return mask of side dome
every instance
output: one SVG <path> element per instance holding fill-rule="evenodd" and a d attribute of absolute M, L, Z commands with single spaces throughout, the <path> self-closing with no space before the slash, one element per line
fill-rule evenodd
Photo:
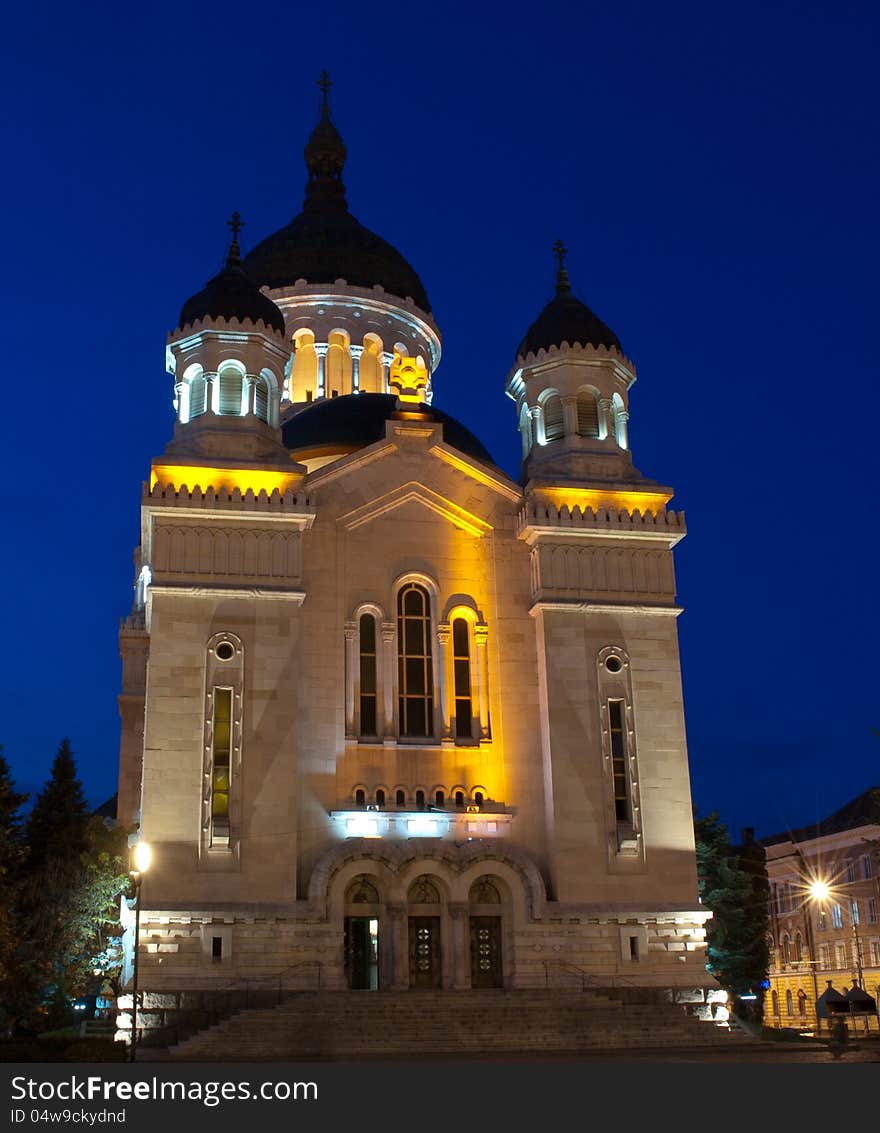
<path fill-rule="evenodd" d="M 564 266 L 563 258 L 565 250 L 558 241 L 555 249 L 560 261 L 557 277 L 556 293 L 526 333 L 517 350 L 517 356 L 521 357 L 567 343 L 614 348 L 623 354 L 622 346 L 616 334 L 585 304 L 573 295 L 567 271 Z"/>
<path fill-rule="evenodd" d="M 400 299 L 410 298 L 421 311 L 431 314 L 430 302 L 418 275 L 396 248 L 361 224 L 348 211 L 342 175 L 346 152 L 341 136 L 330 118 L 325 89 L 321 118 L 307 142 L 304 153 L 309 176 L 302 211 L 286 226 L 263 240 L 249 252 L 243 263 L 257 284 L 277 288 L 290 286 L 303 278 L 307 283 L 333 285 L 337 279 L 344 279 L 350 285 L 367 288 L 381 285 L 386 292 Z"/>
<path fill-rule="evenodd" d="M 210 280 L 202 290 L 186 301 L 181 310 L 178 323 L 179 327 L 208 319 L 249 319 L 255 324 L 261 321 L 267 326 L 283 334 L 285 329 L 284 316 L 274 302 L 261 292 L 258 286 L 240 263 L 237 239 L 234 238 L 226 264 L 222 271 Z"/>
<path fill-rule="evenodd" d="M 282 441 L 295 459 L 304 461 L 314 457 L 345 455 L 385 439 L 385 425 L 399 407 L 398 398 L 393 394 L 360 393 L 316 401 L 288 418 L 282 425 Z M 431 406 L 421 404 L 405 406 L 408 411 L 417 410 L 426 420 L 442 424 L 445 443 L 482 463 L 494 466 L 495 462 L 486 448 L 465 426 L 449 415 Z"/>

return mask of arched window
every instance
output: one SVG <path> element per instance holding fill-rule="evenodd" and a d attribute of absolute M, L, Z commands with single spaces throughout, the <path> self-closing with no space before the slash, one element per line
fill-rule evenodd
<path fill-rule="evenodd" d="M 265 377 L 259 376 L 255 381 L 254 406 L 254 412 L 256 417 L 265 422 L 269 422 L 269 383 Z"/>
<path fill-rule="evenodd" d="M 220 370 L 218 378 L 219 382 L 218 411 L 220 415 L 242 416 L 243 377 L 240 371 L 235 367 L 227 366 Z"/>
<path fill-rule="evenodd" d="M 795 957 L 797 961 L 802 961 L 804 958 L 803 939 L 800 933 L 798 932 L 795 939 Z"/>
<path fill-rule="evenodd" d="M 807 1001 L 806 993 L 800 988 L 798 992 L 798 1012 L 800 1016 L 806 1016 L 806 999 Z"/>
<path fill-rule="evenodd" d="M 480 806 L 484 803 L 484 796 L 481 791 L 477 791 L 474 795 L 474 804 Z"/>
<path fill-rule="evenodd" d="M 461 791 L 455 791 L 455 806 L 460 809 L 464 807 L 464 793 Z"/>
<path fill-rule="evenodd" d="M 456 740 L 471 740 L 473 736 L 473 710 L 471 690 L 471 670 L 469 636 L 469 627 L 465 618 L 454 618 L 452 626 L 455 714 Z"/>
<path fill-rule="evenodd" d="M 771 994 L 772 1012 L 774 1016 L 779 1016 L 779 1003 L 778 994 L 776 990 L 772 990 Z"/>
<path fill-rule="evenodd" d="M 599 434 L 598 405 L 595 395 L 587 390 L 581 390 L 577 395 L 577 422 L 578 434 L 583 437 L 598 438 Z"/>
<path fill-rule="evenodd" d="M 384 807 L 386 803 L 386 795 L 384 790 L 380 788 L 376 790 L 375 797 L 376 804 L 380 807 Z"/>
<path fill-rule="evenodd" d="M 549 443 L 562 438 L 564 434 L 563 406 L 560 396 L 554 392 L 544 403 L 543 407 L 544 413 L 544 427 L 545 441 Z"/>
<path fill-rule="evenodd" d="M 434 733 L 433 673 L 430 631 L 431 627 L 430 598 L 424 587 L 410 582 L 402 587 L 398 595 L 398 659 L 399 725 L 401 737 L 418 738 L 432 737 Z"/>
<path fill-rule="evenodd" d="M 435 805 L 439 808 L 445 807 L 445 796 L 443 790 L 437 790 L 435 793 Z"/>
<path fill-rule="evenodd" d="M 790 938 L 787 934 L 782 937 L 782 952 L 783 962 L 786 966 L 790 964 L 792 959 L 791 952 L 791 942 Z"/>
<path fill-rule="evenodd" d="M 376 624 L 374 616 L 370 614 L 362 614 L 359 621 L 360 674 L 359 719 L 359 734 L 363 737 L 373 738 L 377 736 L 377 655 Z"/>
<path fill-rule="evenodd" d="M 357 806 L 365 806 L 365 791 L 360 788 L 355 791 L 355 802 Z"/>
<path fill-rule="evenodd" d="M 207 408 L 207 383 L 204 373 L 199 369 L 192 377 L 189 382 L 189 410 L 188 417 L 189 421 L 204 414 Z"/>
<path fill-rule="evenodd" d="M 794 1016 L 793 996 L 791 990 L 787 988 L 786 993 L 786 1012 L 789 1017 Z"/>
<path fill-rule="evenodd" d="M 405 804 L 405 792 L 401 789 L 396 790 L 396 805 L 399 807 L 403 807 Z"/>
<path fill-rule="evenodd" d="M 416 791 L 415 800 L 416 798 L 416 805 L 418 809 L 424 809 L 425 805 L 425 792 L 420 789 Z"/>

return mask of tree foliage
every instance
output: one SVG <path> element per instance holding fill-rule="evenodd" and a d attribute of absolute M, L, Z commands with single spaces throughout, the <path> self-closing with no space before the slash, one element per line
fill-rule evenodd
<path fill-rule="evenodd" d="M 7 1026 L 13 1020 L 50 1025 L 66 1021 L 72 999 L 89 992 L 99 971 L 113 982 L 121 968 L 121 928 L 119 924 L 119 896 L 128 885 L 126 831 L 108 827 L 102 819 L 90 814 L 70 746 L 65 738 L 57 752 L 49 778 L 23 826 L 10 817 L 8 840 L 19 851 L 2 904 L 7 913 L 9 946 L 0 956 L 5 963 L 1 971 L 0 1002 Z M 9 782 L 4 796 L 3 769 L 0 765 L 0 824 L 16 796 Z"/>
<path fill-rule="evenodd" d="M 727 830 L 716 812 L 695 820 L 695 830 L 699 892 L 701 903 L 712 911 L 713 917 L 707 926 L 707 969 L 733 998 L 748 994 L 757 994 L 750 1013 L 753 1018 L 760 1019 L 763 995 L 761 988 L 768 975 L 770 959 L 768 911 L 769 889 L 763 846 L 751 839 L 735 849 L 731 844 Z"/>

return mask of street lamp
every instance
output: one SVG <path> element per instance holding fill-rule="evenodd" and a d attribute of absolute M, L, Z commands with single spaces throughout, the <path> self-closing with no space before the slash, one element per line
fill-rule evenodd
<path fill-rule="evenodd" d="M 135 889 L 135 916 L 133 962 L 132 1005 L 132 1035 L 129 1050 L 129 1061 L 133 1063 L 136 1059 L 136 1047 L 138 1036 L 137 1016 L 138 998 L 138 966 L 141 899 L 141 886 L 144 875 L 149 869 L 152 858 L 151 846 L 147 843 L 140 840 L 133 848 L 132 857 L 132 867 L 129 872 Z"/>
<path fill-rule="evenodd" d="M 861 945 L 858 930 L 855 901 L 851 894 L 847 894 L 850 908 L 850 916 L 855 947 L 855 954 L 858 979 L 858 986 L 863 989 L 863 971 Z M 831 894 L 831 890 L 827 883 L 817 879 L 810 884 L 809 891 L 814 900 L 821 903 L 825 902 Z"/>

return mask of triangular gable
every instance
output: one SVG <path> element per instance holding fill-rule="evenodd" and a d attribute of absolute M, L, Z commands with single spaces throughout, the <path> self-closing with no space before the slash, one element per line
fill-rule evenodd
<path fill-rule="evenodd" d="M 459 529 L 479 538 L 491 532 L 492 525 L 418 482 L 411 481 L 339 517 L 338 522 L 348 530 L 352 530 L 376 519 L 410 502 L 416 502 L 442 517 Z"/>

